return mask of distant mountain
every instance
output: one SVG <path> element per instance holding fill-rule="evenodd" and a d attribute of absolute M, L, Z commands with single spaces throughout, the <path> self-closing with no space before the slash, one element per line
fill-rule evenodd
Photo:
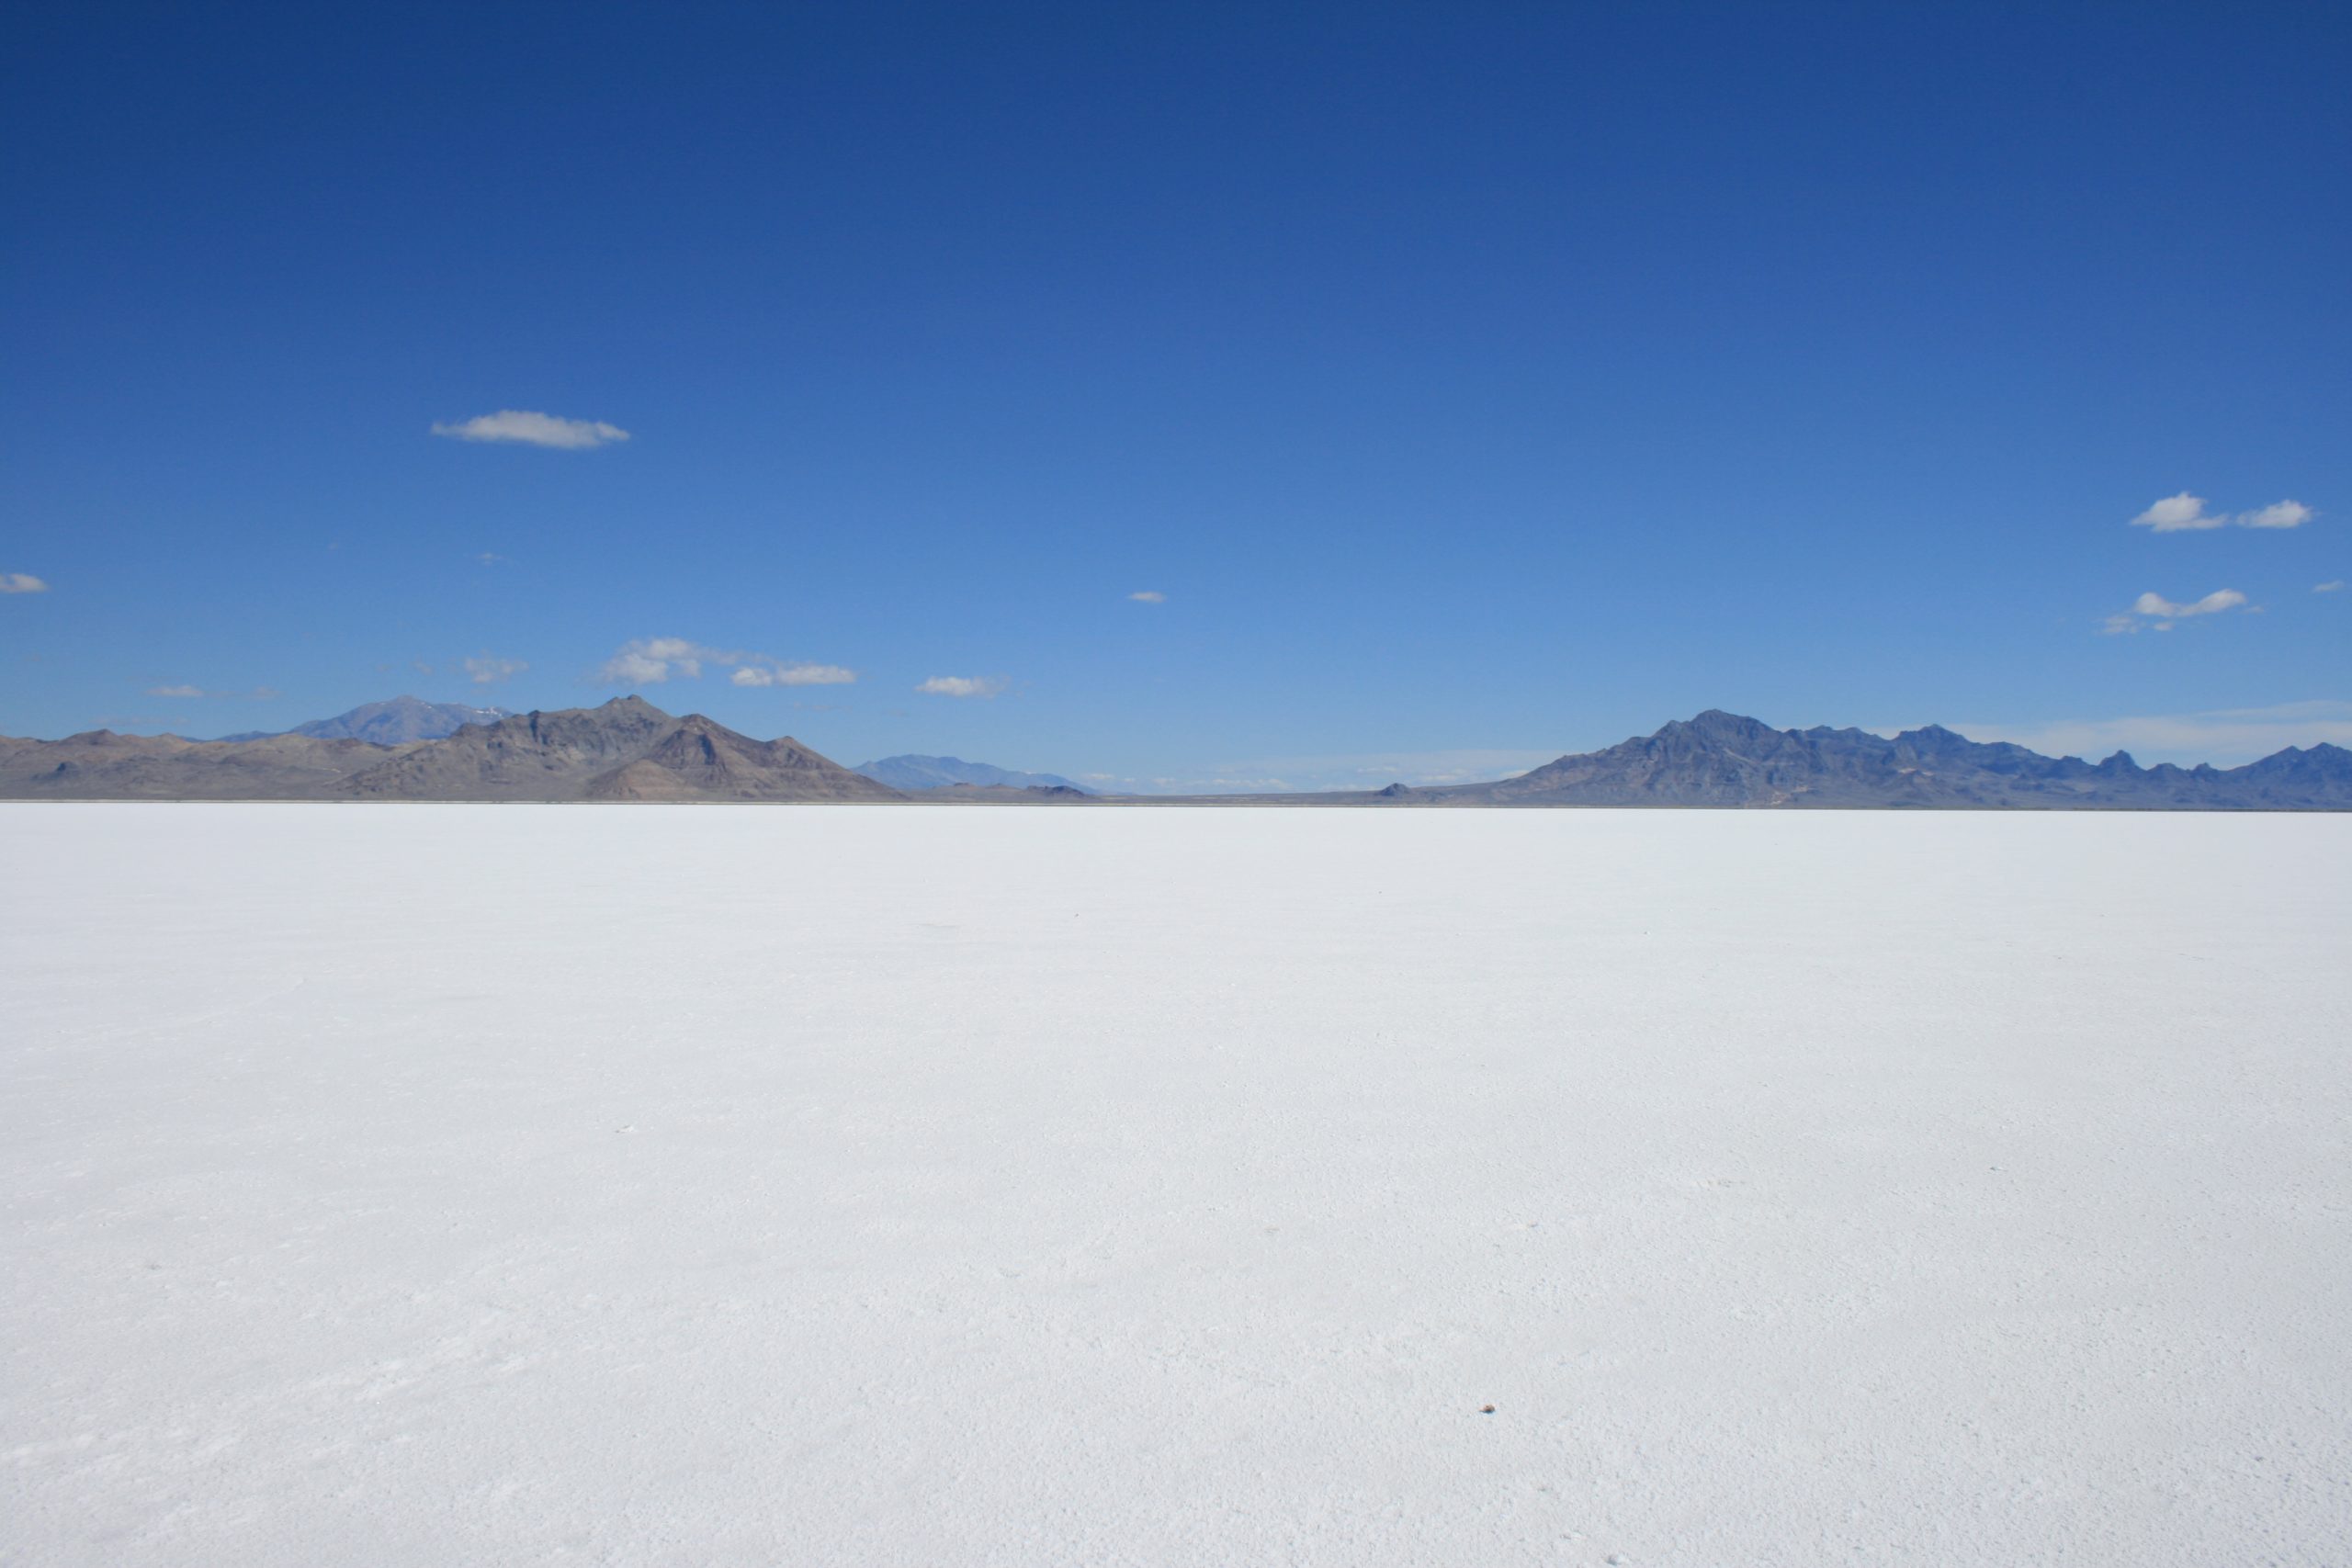
<path fill-rule="evenodd" d="M 1713 710 L 1598 752 L 1565 756 L 1520 776 L 1487 784 L 1420 788 L 1391 785 L 1380 797 L 1399 803 L 1436 805 L 2112 809 L 2352 809 L 2352 751 L 2328 744 L 2285 750 L 2237 769 L 2142 767 L 2121 751 L 2095 765 L 2073 757 L 2053 759 L 2009 743 L 1978 743 L 1935 725 L 1891 739 L 1853 728 L 1777 731 L 1755 719 Z"/>
<path fill-rule="evenodd" d="M 319 739 L 353 739 L 388 746 L 445 738 L 468 724 L 490 724 L 511 715 L 511 709 L 425 702 L 407 694 L 391 699 L 364 705 L 334 717 L 307 722 L 283 733 Z M 220 738 L 227 742 L 239 742 L 263 739 L 275 732 L 245 732 Z"/>
<path fill-rule="evenodd" d="M 1059 788 L 1091 794 L 1069 779 L 1048 773 L 1019 772 L 951 757 L 904 754 L 857 764 L 854 771 L 901 791 L 922 791 L 960 784 Z"/>

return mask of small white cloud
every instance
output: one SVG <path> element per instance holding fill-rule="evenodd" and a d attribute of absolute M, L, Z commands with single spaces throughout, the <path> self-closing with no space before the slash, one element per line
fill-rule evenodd
<path fill-rule="evenodd" d="M 472 682 L 478 685 L 491 685 L 508 679 L 530 668 L 526 661 L 495 657 L 485 654 L 468 658 L 462 660 L 464 670 Z"/>
<path fill-rule="evenodd" d="M 2343 591 L 2346 586 L 2346 581 L 2339 579 L 2315 584 L 2312 592 L 2317 593 L 2329 593 Z"/>
<path fill-rule="evenodd" d="M 0 594 L 27 594 L 50 592 L 50 585 L 39 577 L 22 573 L 0 573 Z"/>
<path fill-rule="evenodd" d="M 811 662 L 790 663 L 761 653 L 711 648 L 677 637 L 634 638 L 600 667 L 598 679 L 607 684 L 641 685 L 664 683 L 673 677 L 698 679 L 705 664 L 732 669 L 731 682 L 741 687 L 788 686 L 854 683 L 856 672 L 842 667 Z"/>
<path fill-rule="evenodd" d="M 2246 604 L 2246 596 L 2238 591 L 2223 588 L 2192 603 L 2181 604 L 2169 601 L 2154 592 L 2143 593 L 2134 604 L 2133 613 L 2143 616 L 2177 619 L 2225 611 Z"/>
<path fill-rule="evenodd" d="M 673 673 L 684 678 L 699 678 L 703 660 L 723 663 L 739 661 L 740 656 L 723 654 L 676 637 L 637 638 L 627 644 L 600 668 L 599 679 L 609 684 L 641 685 L 665 683 Z"/>
<path fill-rule="evenodd" d="M 2182 619 L 2216 614 L 2248 605 L 2245 594 L 2233 589 L 2222 589 L 2191 603 L 2175 603 L 2153 592 L 2142 593 L 2128 613 L 2106 616 L 2101 628 L 2109 635 L 2135 632 L 2145 626 L 2158 631 L 2169 631 Z"/>
<path fill-rule="evenodd" d="M 485 551 L 478 554 L 475 558 L 479 564 L 487 567 L 509 563 L 512 558 L 495 552 Z"/>
<path fill-rule="evenodd" d="M 2290 529 L 2303 525 L 2318 514 L 2312 508 L 2294 500 L 2284 500 L 2258 509 L 2232 514 L 2208 513 L 2205 500 L 2185 491 L 2157 502 L 2131 522 L 2133 526 L 2145 526 L 2156 533 L 2212 530 L 2230 525 L 2264 529 Z"/>
<path fill-rule="evenodd" d="M 2239 526 L 2270 529 L 2290 529 L 2301 526 L 2316 515 L 2314 510 L 2294 500 L 2285 500 L 2252 512 L 2238 513 L 2234 520 Z"/>
<path fill-rule="evenodd" d="M 435 423 L 431 428 L 433 434 L 469 442 L 526 444 L 552 449 L 582 450 L 631 439 L 628 432 L 605 422 L 566 419 L 537 412 L 505 410 L 458 423 Z"/>
<path fill-rule="evenodd" d="M 915 688 L 921 694 L 962 698 L 992 698 L 1005 689 L 1006 682 L 1002 678 L 989 677 L 971 678 L 949 676 L 935 676 L 925 680 Z"/>
<path fill-rule="evenodd" d="M 145 694 L 157 697 L 176 698 L 202 698 L 209 694 L 195 685 L 179 684 L 148 688 Z"/>
<path fill-rule="evenodd" d="M 2228 518 L 2206 513 L 2204 500 L 2185 491 L 2157 502 L 2131 521 L 2132 525 L 2148 527 L 2157 533 L 2212 529 L 2226 525 Z"/>
<path fill-rule="evenodd" d="M 857 679 L 854 671 L 839 666 L 803 663 L 791 665 L 765 664 L 746 664 L 735 669 L 730 677 L 732 683 L 743 687 L 800 686 L 852 683 Z"/>
<path fill-rule="evenodd" d="M 1154 590 L 1145 590 L 1133 592 L 1127 596 L 1131 601 L 1154 604 L 1163 604 L 1167 602 L 1167 596 L 1164 592 Z"/>

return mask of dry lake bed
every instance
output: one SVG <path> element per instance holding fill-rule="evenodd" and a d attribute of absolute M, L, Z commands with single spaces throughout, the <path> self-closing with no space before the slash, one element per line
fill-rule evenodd
<path fill-rule="evenodd" d="M 0 807 L 0 1562 L 109 1568 L 447 1568 L 453 1564 L 2341 1564 L 2352 1556 L 2352 817 L 1815 813 L 23 805 Z"/>

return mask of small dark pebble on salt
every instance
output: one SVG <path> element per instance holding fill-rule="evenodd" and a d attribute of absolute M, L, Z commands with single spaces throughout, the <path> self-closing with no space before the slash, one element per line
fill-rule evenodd
<path fill-rule="evenodd" d="M 1497 1406 L 1491 1404 L 1482 1405 L 1481 1414 L 1495 1414 Z"/>

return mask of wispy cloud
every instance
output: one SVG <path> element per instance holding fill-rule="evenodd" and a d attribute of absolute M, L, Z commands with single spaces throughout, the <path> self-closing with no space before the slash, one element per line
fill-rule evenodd
<path fill-rule="evenodd" d="M 28 594 L 48 592 L 51 585 L 39 577 L 23 573 L 0 573 L 0 594 Z"/>
<path fill-rule="evenodd" d="M 472 682 L 478 685 L 491 685 L 506 680 L 530 668 L 526 661 L 483 654 L 466 658 L 462 661 L 463 670 Z"/>
<path fill-rule="evenodd" d="M 650 637 L 633 639 L 599 668 L 597 678 L 605 684 L 636 685 L 662 684 L 673 678 L 697 679 L 706 664 L 732 670 L 731 682 L 743 687 L 787 686 L 852 683 L 858 678 L 854 671 L 834 665 L 787 661 L 757 652 L 718 649 L 675 637 Z"/>
<path fill-rule="evenodd" d="M 1957 722 L 1951 728 L 1973 739 L 2010 741 L 2050 755 L 2072 755 L 2096 760 L 2121 749 L 2142 762 L 2172 761 L 2188 766 L 2203 761 L 2226 766 L 2254 761 L 2292 745 L 2306 747 L 2324 742 L 2352 747 L 2352 701 L 2326 699 L 2260 707 L 2089 720 L 2066 719 L 2029 723 Z"/>
<path fill-rule="evenodd" d="M 487 567 L 510 563 L 512 558 L 497 552 L 485 551 L 478 554 L 474 558 L 479 564 Z"/>
<path fill-rule="evenodd" d="M 553 449 L 583 450 L 629 440 L 629 433 L 605 422 L 561 418 L 539 412 L 505 410 L 459 422 L 433 423 L 432 434 L 470 442 L 523 444 Z"/>
<path fill-rule="evenodd" d="M 191 684 L 173 684 L 148 688 L 145 694 L 157 697 L 187 699 L 266 701 L 277 698 L 282 694 L 277 689 L 260 685 L 246 691 L 229 691 L 209 690 Z"/>
<path fill-rule="evenodd" d="M 915 688 L 918 693 L 956 698 L 992 698 L 1006 689 L 1007 682 L 1000 677 L 934 676 L 924 680 Z"/>
<path fill-rule="evenodd" d="M 1142 590 L 1131 593 L 1127 596 L 1131 601 L 1147 604 L 1157 604 L 1167 603 L 1167 596 L 1164 592 L 1154 590 Z"/>
<path fill-rule="evenodd" d="M 747 663 L 733 670 L 730 679 L 734 685 L 745 687 L 798 686 L 852 683 L 857 679 L 854 671 L 839 666 L 808 663 L 797 664 Z"/>
<path fill-rule="evenodd" d="M 2152 592 L 2142 594 L 2133 605 L 2133 613 L 2141 616 L 2177 619 L 2222 612 L 2244 605 L 2247 597 L 2236 590 L 2223 589 L 2210 593 L 2192 603 L 2183 604 L 2169 601 Z"/>
<path fill-rule="evenodd" d="M 2129 612 L 2107 616 L 2102 628 L 2109 635 L 2134 633 L 2144 626 L 2159 631 L 2169 631 L 2181 619 L 2221 613 L 2247 605 L 2246 594 L 2233 589 L 2222 589 L 2191 603 L 2174 603 L 2153 592 L 2142 593 Z"/>
<path fill-rule="evenodd" d="M 2339 579 L 2315 584 L 2312 590 L 2313 593 L 2330 593 L 2343 591 L 2346 585 L 2346 581 Z"/>
<path fill-rule="evenodd" d="M 2318 514 L 2312 509 L 2294 500 L 2284 500 L 2261 508 L 2235 513 L 2208 512 L 2206 500 L 2185 491 L 2157 502 L 2132 520 L 2132 525 L 2147 527 L 2156 533 L 2212 530 L 2233 525 L 2268 529 L 2290 529 L 2303 525 Z"/>

